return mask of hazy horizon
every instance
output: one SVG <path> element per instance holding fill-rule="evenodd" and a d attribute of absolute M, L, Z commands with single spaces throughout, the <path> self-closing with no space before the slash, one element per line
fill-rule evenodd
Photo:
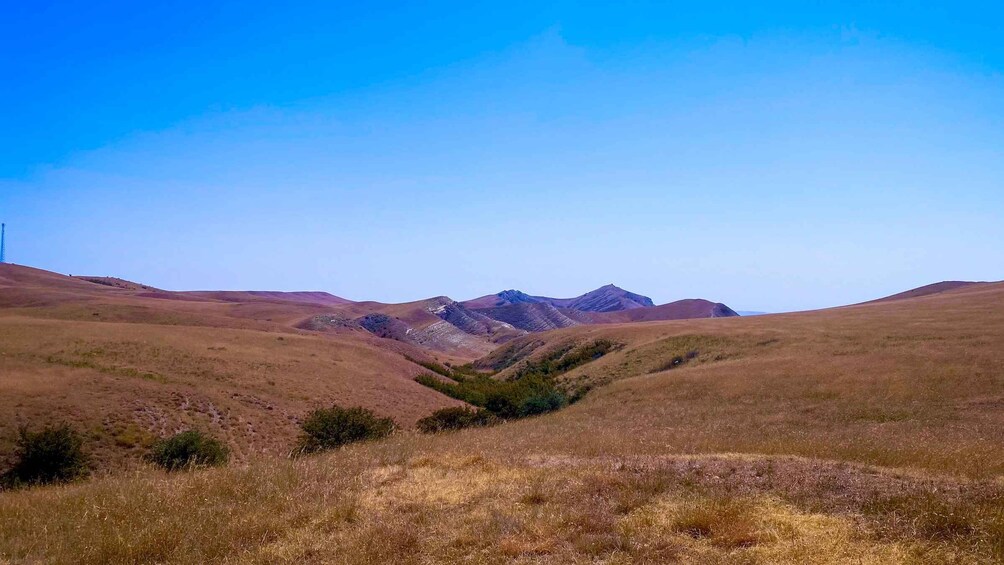
<path fill-rule="evenodd" d="M 172 290 L 322 290 L 351 299 L 403 302 L 445 294 L 459 301 L 511 288 L 538 295 L 569 297 L 611 283 L 663 303 L 690 297 L 723 302 L 735 310 L 780 312 L 852 304 L 943 280 L 999 280 L 1004 278 L 1004 48 L 994 27 L 1004 10 L 981 4 L 833 4 L 795 11 L 786 3 L 695 8 L 643 2 L 619 8 L 509 3 L 505 9 L 469 4 L 348 6 L 317 3 L 279 11 L 264 4 L 222 3 L 209 10 L 195 3 L 164 7 L 111 3 L 83 8 L 38 4 L 16 6 L 1 25 L 5 87 L 0 93 L 0 220 L 7 224 L 8 261 L 65 273 L 120 277 Z"/>

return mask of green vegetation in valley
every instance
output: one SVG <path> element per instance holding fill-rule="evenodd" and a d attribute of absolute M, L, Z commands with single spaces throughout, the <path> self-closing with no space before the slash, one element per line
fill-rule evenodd
<path fill-rule="evenodd" d="M 422 375 L 416 378 L 418 382 L 452 397 L 487 410 L 499 418 L 508 419 L 527 417 L 559 409 L 580 398 L 584 392 L 578 391 L 570 394 L 557 386 L 556 377 L 570 370 L 601 357 L 618 346 L 609 340 L 598 340 L 584 346 L 567 345 L 551 352 L 539 359 L 527 362 L 518 368 L 510 378 L 503 380 L 494 378 L 491 374 L 466 373 L 452 370 L 445 380 L 432 375 Z"/>

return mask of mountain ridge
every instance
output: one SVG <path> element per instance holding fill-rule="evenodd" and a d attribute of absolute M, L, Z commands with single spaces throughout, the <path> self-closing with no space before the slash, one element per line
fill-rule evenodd
<path fill-rule="evenodd" d="M 514 289 L 504 290 L 492 295 L 488 295 L 461 302 L 467 307 L 476 309 L 481 308 L 492 308 L 521 303 L 546 303 L 556 308 L 592 312 L 615 311 L 656 306 L 651 298 L 625 290 L 613 284 L 608 284 L 578 296 L 570 298 L 556 298 L 544 296 L 530 295 L 522 291 Z"/>

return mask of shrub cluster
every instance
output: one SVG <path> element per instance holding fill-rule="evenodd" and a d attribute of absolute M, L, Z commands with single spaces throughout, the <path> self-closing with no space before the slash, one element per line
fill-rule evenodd
<path fill-rule="evenodd" d="M 229 452 L 225 445 L 215 439 L 196 430 L 189 430 L 161 440 L 155 443 L 147 457 L 149 461 L 170 471 L 188 468 L 224 465 L 228 460 Z"/>
<path fill-rule="evenodd" d="M 6 488 L 68 482 L 86 475 L 89 471 L 89 459 L 82 449 L 83 439 L 76 431 L 67 424 L 49 425 L 36 432 L 24 427 L 20 428 L 15 443 L 15 464 L 2 477 L 2 484 Z"/>
<path fill-rule="evenodd" d="M 307 454 L 337 448 L 349 443 L 382 438 L 391 434 L 397 426 L 391 418 L 380 418 L 371 411 L 360 407 L 346 408 L 335 406 L 315 410 L 308 415 L 301 425 L 302 431 L 295 454 Z"/>
<path fill-rule="evenodd" d="M 438 410 L 417 422 L 417 429 L 424 433 L 436 433 L 436 432 L 457 430 L 470 427 L 482 427 L 496 424 L 499 420 L 495 415 L 485 409 L 473 410 L 463 407 L 452 407 Z"/>
<path fill-rule="evenodd" d="M 518 379 L 533 375 L 548 377 L 560 375 L 584 364 L 600 358 L 616 348 L 616 344 L 608 340 L 597 340 L 590 344 L 577 348 L 569 346 L 559 349 L 544 357 L 534 362 L 528 362 L 517 370 L 514 378 Z"/>
<path fill-rule="evenodd" d="M 448 375 L 449 381 L 430 375 L 420 375 L 415 381 L 447 395 L 485 409 L 500 418 L 509 419 L 531 416 L 559 409 L 581 397 L 581 393 L 570 397 L 557 386 L 556 377 L 574 368 L 603 356 L 617 346 L 608 340 L 598 340 L 590 344 L 577 348 L 570 346 L 556 350 L 540 359 L 525 364 L 519 368 L 511 378 L 504 380 L 494 379 L 491 375 L 455 370 Z"/>
<path fill-rule="evenodd" d="M 517 418 L 542 413 L 536 408 L 545 403 L 558 408 L 567 403 L 565 396 L 550 380 L 535 376 L 518 379 L 498 380 L 486 375 L 467 378 L 459 381 L 447 382 L 430 375 L 422 375 L 416 378 L 417 382 L 450 396 L 476 406 L 486 409 L 500 418 Z"/>

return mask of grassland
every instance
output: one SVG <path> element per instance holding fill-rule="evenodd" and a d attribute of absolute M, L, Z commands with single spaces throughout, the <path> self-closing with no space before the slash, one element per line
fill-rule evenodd
<path fill-rule="evenodd" d="M 0 493 L 0 561 L 71 563 L 377 563 L 381 562 L 562 563 L 690 562 L 701 563 L 988 563 L 1004 562 L 1004 284 L 965 287 L 930 296 L 808 313 L 760 317 L 577 327 L 531 336 L 493 354 L 506 360 L 498 379 L 570 345 L 608 341 L 620 347 L 558 376 L 564 385 L 593 387 L 581 401 L 557 412 L 486 428 L 427 437 L 405 430 L 381 442 L 353 446 L 328 455 L 292 460 L 252 451 L 228 468 L 171 475 L 140 466 L 73 485 Z M 26 398 L 52 374 L 109 380 L 105 389 L 94 388 L 84 405 L 130 386 L 145 391 L 177 382 L 225 395 L 238 386 L 307 391 L 291 369 L 334 347 L 349 366 L 360 344 L 338 336 L 286 335 L 282 341 L 266 331 L 79 322 L 123 332 L 106 339 L 161 348 L 161 354 L 131 353 L 130 346 L 86 342 L 46 325 L 59 321 L 2 318 L 4 358 L 5 397 Z M 198 360 L 174 361 L 186 339 L 202 344 Z M 425 371 L 398 354 L 392 371 Z M 437 401 L 444 397 L 404 377 L 400 378 Z M 39 334 L 19 336 L 24 324 L 40 324 Z M 250 358 L 276 364 L 256 369 L 242 364 Z M 357 394 L 350 383 L 329 395 Z M 237 434 L 227 438 L 236 445 L 248 440 Z M 378 353 L 371 363 L 392 362 Z M 103 347 L 94 360 L 85 353 Z"/>

